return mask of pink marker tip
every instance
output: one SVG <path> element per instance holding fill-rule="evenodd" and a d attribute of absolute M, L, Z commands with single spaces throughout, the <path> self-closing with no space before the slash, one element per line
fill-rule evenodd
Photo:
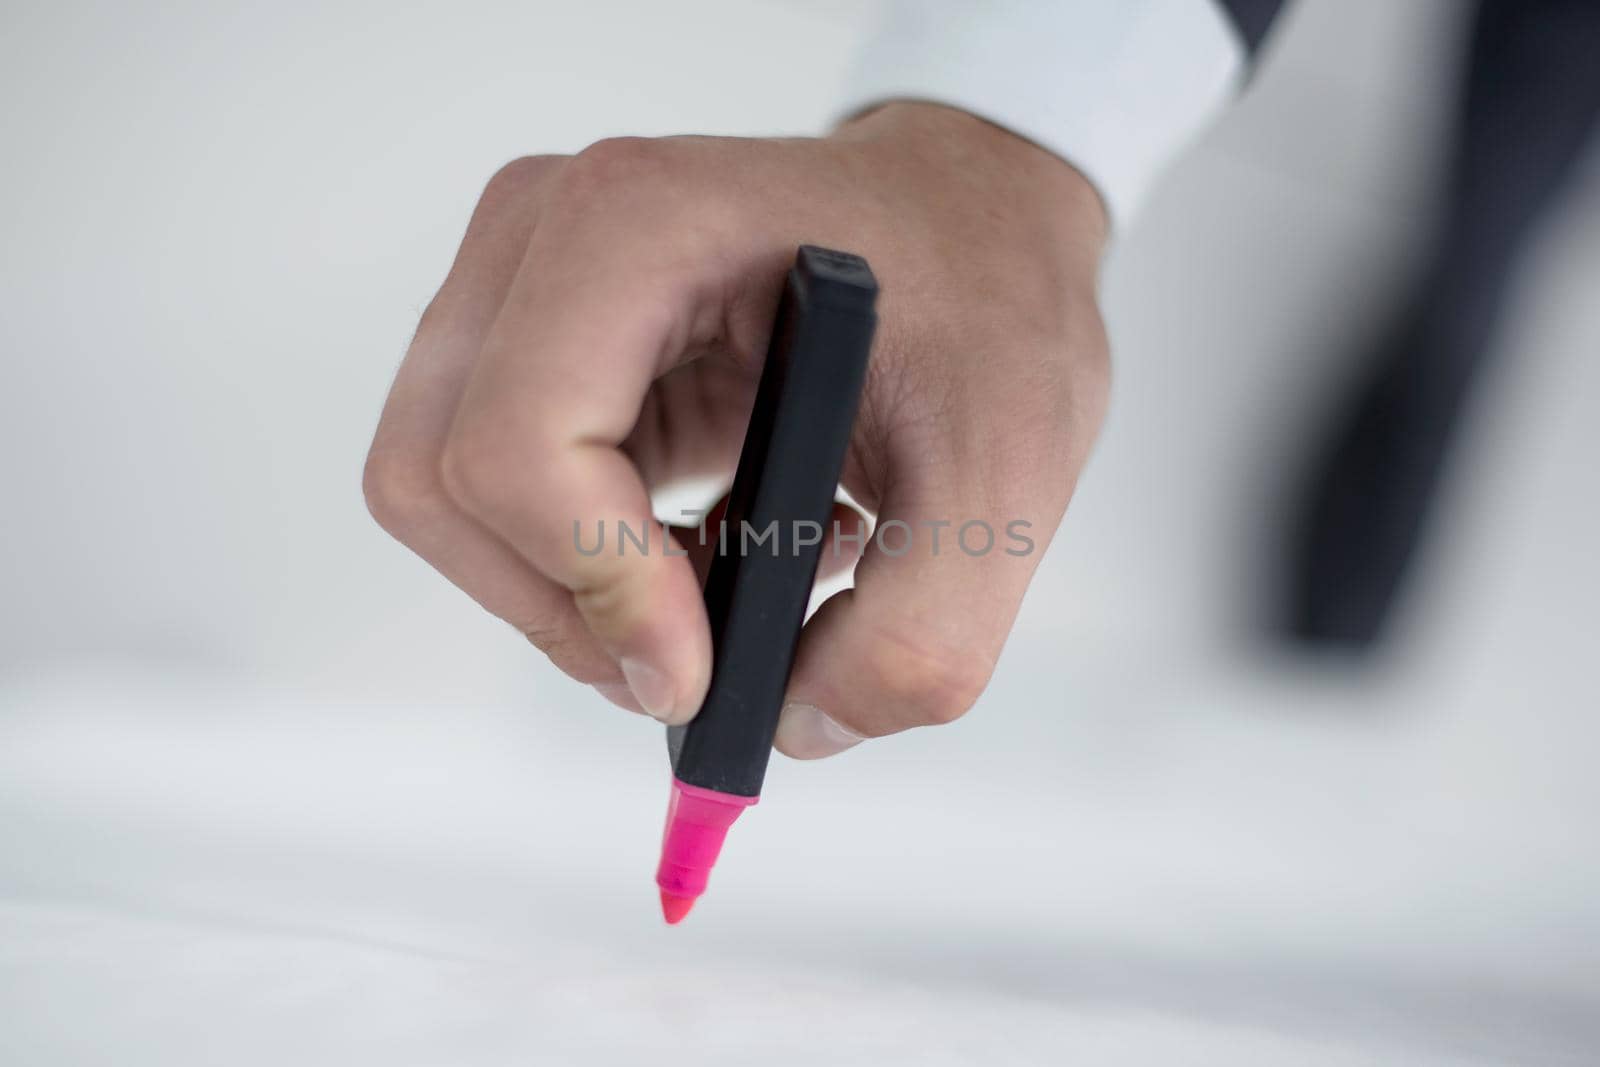
<path fill-rule="evenodd" d="M 688 915 L 694 904 L 696 898 L 677 896 L 662 890 L 659 895 L 664 918 L 669 925 L 675 925 Z"/>
<path fill-rule="evenodd" d="M 676 924 L 688 913 L 697 899 L 704 893 L 728 829 L 745 808 L 757 802 L 758 798 L 740 796 L 686 784 L 674 778 L 656 881 L 660 890 L 663 913 L 668 924 Z"/>

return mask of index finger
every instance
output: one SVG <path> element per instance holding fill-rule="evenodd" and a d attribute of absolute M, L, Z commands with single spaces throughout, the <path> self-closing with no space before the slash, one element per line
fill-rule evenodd
<path fill-rule="evenodd" d="M 654 519 L 647 487 L 620 446 L 632 430 L 650 383 L 718 333 L 718 285 L 709 271 L 718 258 L 662 238 L 640 239 L 641 221 L 630 212 L 599 211 L 583 167 L 555 196 L 536 231 L 465 392 L 443 455 L 446 484 L 461 506 L 498 533 L 539 571 L 571 591 L 583 619 L 602 646 L 614 655 L 642 707 L 668 722 L 686 722 L 704 699 L 711 659 L 709 630 L 694 569 Z"/>

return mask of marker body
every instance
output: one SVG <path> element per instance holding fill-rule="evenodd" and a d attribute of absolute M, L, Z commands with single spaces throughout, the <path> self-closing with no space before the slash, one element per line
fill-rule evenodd
<path fill-rule="evenodd" d="M 692 723 L 667 730 L 674 776 L 674 807 L 669 814 L 666 845 L 671 845 L 678 818 L 708 819 L 712 811 L 732 811 L 714 837 L 694 837 L 710 853 L 702 868 L 707 876 L 729 824 L 760 792 L 784 695 L 864 381 L 875 324 L 876 281 L 865 261 L 853 255 L 803 245 L 787 278 L 725 516 L 704 592 L 713 641 L 713 669 L 707 697 Z M 667 884 L 658 873 L 665 911 L 670 897 L 691 900 L 705 889 L 704 877 Z M 664 855 L 661 872 L 675 872 Z"/>

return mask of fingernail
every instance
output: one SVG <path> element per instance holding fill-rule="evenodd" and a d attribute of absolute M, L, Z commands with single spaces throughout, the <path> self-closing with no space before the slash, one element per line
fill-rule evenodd
<path fill-rule="evenodd" d="M 673 711 L 674 693 L 672 683 L 666 674 L 657 668 L 639 659 L 625 656 L 620 659 L 620 668 L 636 700 L 646 713 L 663 722 L 667 721 Z"/>
<path fill-rule="evenodd" d="M 855 746 L 867 738 L 842 725 L 813 705 L 795 702 L 784 704 L 780 714 L 776 743 L 779 750 L 795 759 L 817 759 L 832 756 Z"/>

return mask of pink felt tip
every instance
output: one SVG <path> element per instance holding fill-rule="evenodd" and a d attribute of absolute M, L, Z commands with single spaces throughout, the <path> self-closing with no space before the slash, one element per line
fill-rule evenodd
<path fill-rule="evenodd" d="M 675 925 L 687 915 L 694 905 L 696 898 L 676 896 L 663 890 L 659 894 L 664 919 L 670 925 Z"/>
<path fill-rule="evenodd" d="M 686 784 L 674 778 L 656 880 L 661 893 L 663 913 L 669 924 L 675 924 L 687 914 L 697 898 L 703 894 L 729 828 L 743 810 L 756 802 L 758 798 L 740 796 Z"/>

